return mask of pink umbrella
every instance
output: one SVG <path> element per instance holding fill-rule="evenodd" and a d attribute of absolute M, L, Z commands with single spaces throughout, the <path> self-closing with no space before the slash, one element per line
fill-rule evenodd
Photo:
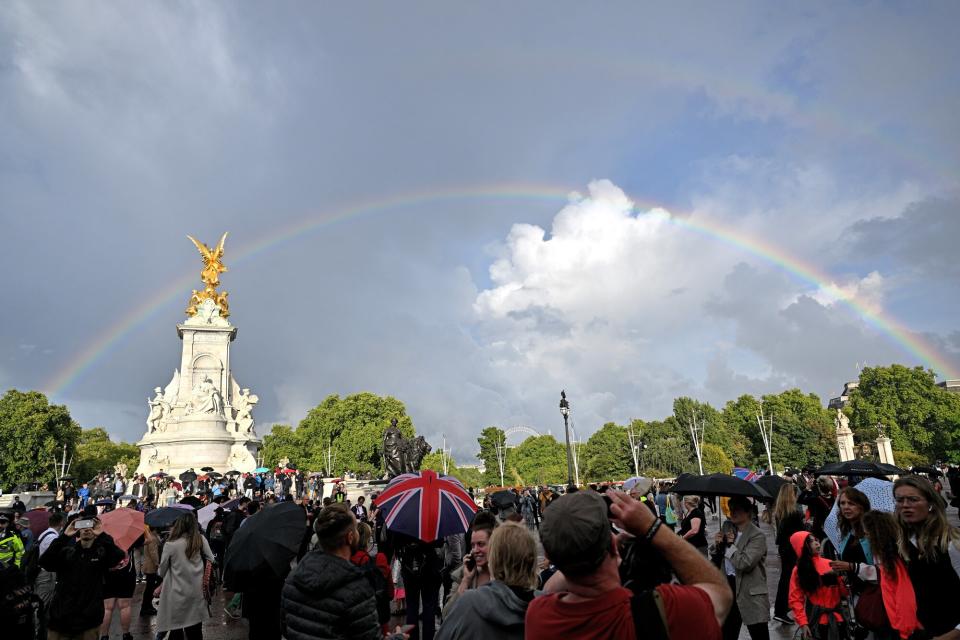
<path fill-rule="evenodd" d="M 101 515 L 100 518 L 104 531 L 114 539 L 114 543 L 121 549 L 128 550 L 144 532 L 144 516 L 142 512 L 127 508 L 121 508 Z"/>

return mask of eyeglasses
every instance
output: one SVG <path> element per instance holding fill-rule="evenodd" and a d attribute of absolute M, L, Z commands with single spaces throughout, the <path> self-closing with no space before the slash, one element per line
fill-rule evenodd
<path fill-rule="evenodd" d="M 916 504 L 925 501 L 925 499 L 921 497 L 913 496 L 899 496 L 894 498 L 897 504 Z"/>

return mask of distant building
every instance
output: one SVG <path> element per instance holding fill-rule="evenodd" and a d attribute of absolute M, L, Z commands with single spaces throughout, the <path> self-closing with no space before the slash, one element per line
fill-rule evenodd
<path fill-rule="evenodd" d="M 828 408 L 833 409 L 841 409 L 845 407 L 849 401 L 850 393 L 859 386 L 858 380 L 844 383 L 844 389 L 839 397 L 831 398 L 828 405 Z M 955 381 L 959 384 L 960 384 L 960 381 Z"/>
<path fill-rule="evenodd" d="M 954 393 L 960 393 L 960 380 L 956 379 L 952 380 L 946 380 L 937 384 L 939 386 L 949 392 Z"/>

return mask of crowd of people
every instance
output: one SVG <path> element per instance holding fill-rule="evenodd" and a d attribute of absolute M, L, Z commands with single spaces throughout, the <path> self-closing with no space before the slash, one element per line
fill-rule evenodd
<path fill-rule="evenodd" d="M 745 626 L 752 640 L 769 638 L 772 625 L 788 626 L 806 639 L 960 640 L 960 533 L 948 523 L 948 503 L 959 504 L 949 485 L 912 474 L 886 484 L 894 511 L 877 510 L 854 479 L 786 473 L 774 501 L 675 494 L 671 483 L 633 477 L 625 483 L 577 488 L 528 487 L 485 492 L 467 531 L 428 543 L 390 531 L 373 495 L 349 496 L 340 479 L 330 483 L 295 470 L 277 469 L 255 475 L 187 474 L 176 480 L 164 474 L 127 480 L 103 475 L 51 502 L 47 529 L 34 536 L 22 501 L 15 500 L 11 514 L 0 514 L 0 630 L 27 630 L 54 640 L 108 638 L 116 615 L 124 640 L 129 639 L 137 583 L 144 584 L 138 615 L 153 619 L 161 637 L 200 639 L 211 614 L 212 596 L 237 533 L 257 513 L 267 518 L 277 505 L 289 501 L 301 507 L 305 524 L 299 549 L 280 570 L 253 581 L 223 584 L 227 614 L 247 619 L 250 639 L 409 638 L 416 640 L 467 638 L 685 638 L 734 640 Z M 103 531 L 102 516 L 116 509 L 151 510 L 181 501 L 192 507 L 162 526 L 151 527 L 126 551 Z M 781 573 L 771 606 L 765 526 L 775 538 Z M 835 508 L 839 538 L 828 535 L 830 515 Z M 209 504 L 214 514 L 201 526 L 198 511 Z"/>

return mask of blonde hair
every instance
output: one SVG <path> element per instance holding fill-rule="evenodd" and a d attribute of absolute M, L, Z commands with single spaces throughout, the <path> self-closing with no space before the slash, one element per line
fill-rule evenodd
<path fill-rule="evenodd" d="M 894 494 L 898 488 L 906 486 L 914 488 L 923 495 L 929 505 L 929 514 L 921 523 L 911 526 L 898 517 L 902 530 L 900 541 L 900 553 L 905 558 L 909 558 L 909 538 L 911 534 L 916 536 L 916 544 L 920 556 L 934 560 L 949 553 L 950 544 L 960 547 L 960 533 L 949 524 L 946 514 L 946 502 L 927 479 L 915 475 L 899 477 L 893 484 Z"/>
<path fill-rule="evenodd" d="M 512 587 L 534 588 L 537 583 L 536 561 L 537 557 L 536 544 L 532 536 L 523 526 L 513 523 L 505 523 L 494 530 L 490 538 L 487 554 L 492 578 Z"/>
<path fill-rule="evenodd" d="M 366 522 L 358 522 L 357 526 L 358 534 L 358 544 L 360 549 L 366 551 L 370 543 L 372 535 L 372 529 Z"/>
<path fill-rule="evenodd" d="M 773 511 L 774 518 L 777 524 L 782 523 L 789 514 L 797 512 L 797 497 L 793 483 L 785 483 L 780 488 Z"/>
<path fill-rule="evenodd" d="M 700 497 L 693 495 L 683 496 L 683 503 L 691 506 L 695 508 L 699 506 L 700 502 Z"/>

